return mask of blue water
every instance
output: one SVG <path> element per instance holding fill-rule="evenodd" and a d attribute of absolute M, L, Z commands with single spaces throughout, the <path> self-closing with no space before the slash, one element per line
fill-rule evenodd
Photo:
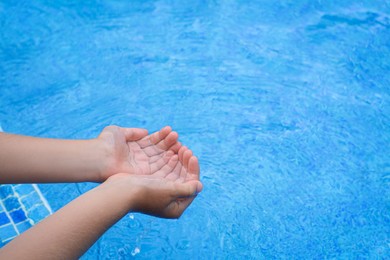
<path fill-rule="evenodd" d="M 144 259 L 238 259 L 243 257 L 261 259 L 366 258 L 377 259 L 390 258 L 390 1 L 327 1 L 296 0 L 292 1 L 105 1 L 1 1 L 0 6 L 0 124 L 5 131 L 29 135 L 64 138 L 94 138 L 105 125 L 113 124 L 148 128 L 152 131 L 169 124 L 180 134 L 180 139 L 199 156 L 204 190 L 179 220 L 162 220 L 138 214 L 129 214 L 111 229 L 85 254 L 84 259 L 127 259 L 133 257 Z M 56 210 L 95 185 L 83 184 L 39 185 L 52 208 Z"/>

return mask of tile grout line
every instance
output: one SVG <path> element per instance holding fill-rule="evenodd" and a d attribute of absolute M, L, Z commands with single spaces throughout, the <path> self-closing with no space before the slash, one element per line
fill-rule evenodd
<path fill-rule="evenodd" d="M 5 207 L 5 206 L 2 200 L 0 200 L 0 204 L 3 208 L 5 213 L 9 219 L 11 224 L 16 232 L 18 236 L 20 233 L 15 224 L 8 211 Z M 4 239 L 6 240 L 10 239 L 8 238 Z"/>
<path fill-rule="evenodd" d="M 36 185 L 38 184 L 32 184 L 33 187 L 38 194 L 45 207 L 47 208 L 51 216 L 52 213 L 53 215 L 53 211 L 50 206 L 48 202 L 41 192 L 38 186 Z"/>

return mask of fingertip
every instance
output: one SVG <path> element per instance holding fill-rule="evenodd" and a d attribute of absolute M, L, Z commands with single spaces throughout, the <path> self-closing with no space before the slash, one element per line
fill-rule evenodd
<path fill-rule="evenodd" d="M 150 140 L 152 144 L 157 144 L 161 141 L 165 139 L 169 134 L 171 130 L 171 128 L 169 127 L 164 127 L 158 131 L 155 132 L 150 135 Z"/>
<path fill-rule="evenodd" d="M 143 137 L 148 135 L 148 130 L 143 128 L 138 129 L 142 132 L 143 136 Z"/>
<path fill-rule="evenodd" d="M 203 189 L 203 184 L 199 181 L 197 184 L 196 190 L 196 194 L 199 194 Z"/>
<path fill-rule="evenodd" d="M 177 141 L 178 137 L 178 133 L 174 131 L 170 132 L 167 136 L 165 140 L 166 144 L 169 144 Z"/>
<path fill-rule="evenodd" d="M 168 133 L 172 131 L 172 128 L 170 126 L 166 126 L 164 127 L 159 131 L 164 132 Z"/>
<path fill-rule="evenodd" d="M 192 181 L 187 184 L 190 185 L 189 192 L 188 191 L 187 196 L 192 197 L 198 195 L 203 189 L 203 184 L 199 181 Z"/>

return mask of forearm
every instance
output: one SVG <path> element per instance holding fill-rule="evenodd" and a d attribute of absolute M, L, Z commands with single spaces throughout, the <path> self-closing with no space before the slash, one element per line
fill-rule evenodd
<path fill-rule="evenodd" d="M 10 134 L 0 133 L 0 183 L 27 183 L 34 182 L 38 183 L 51 182 L 65 182 L 100 181 L 100 174 L 104 167 L 104 159 L 105 157 L 103 145 L 95 139 L 89 140 L 63 140 L 29 137 Z"/>
<path fill-rule="evenodd" d="M 104 183 L 98 187 L 77 198 L 54 214 L 30 229 L 6 245 L 0 252 L 0 259 L 77 259 L 110 227 L 125 215 L 131 208 L 131 196 L 130 191 L 124 193 L 113 187 Z"/>

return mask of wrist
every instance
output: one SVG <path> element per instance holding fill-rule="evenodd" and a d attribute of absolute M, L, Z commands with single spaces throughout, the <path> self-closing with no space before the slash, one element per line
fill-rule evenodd
<path fill-rule="evenodd" d="M 127 212 L 132 212 L 136 208 L 137 200 L 139 197 L 142 189 L 135 183 L 133 177 L 126 173 L 117 173 L 119 174 L 112 175 L 99 186 L 105 189 L 112 191 L 117 200 L 121 202 L 125 208 Z"/>
<path fill-rule="evenodd" d="M 93 176 L 91 181 L 98 182 L 104 182 L 107 178 L 107 173 L 111 170 L 109 166 L 113 164 L 110 160 L 111 156 L 110 151 L 107 144 L 96 138 L 87 141 L 88 143 L 88 153 L 94 158 L 93 160 L 94 164 L 91 168 L 93 172 Z"/>

